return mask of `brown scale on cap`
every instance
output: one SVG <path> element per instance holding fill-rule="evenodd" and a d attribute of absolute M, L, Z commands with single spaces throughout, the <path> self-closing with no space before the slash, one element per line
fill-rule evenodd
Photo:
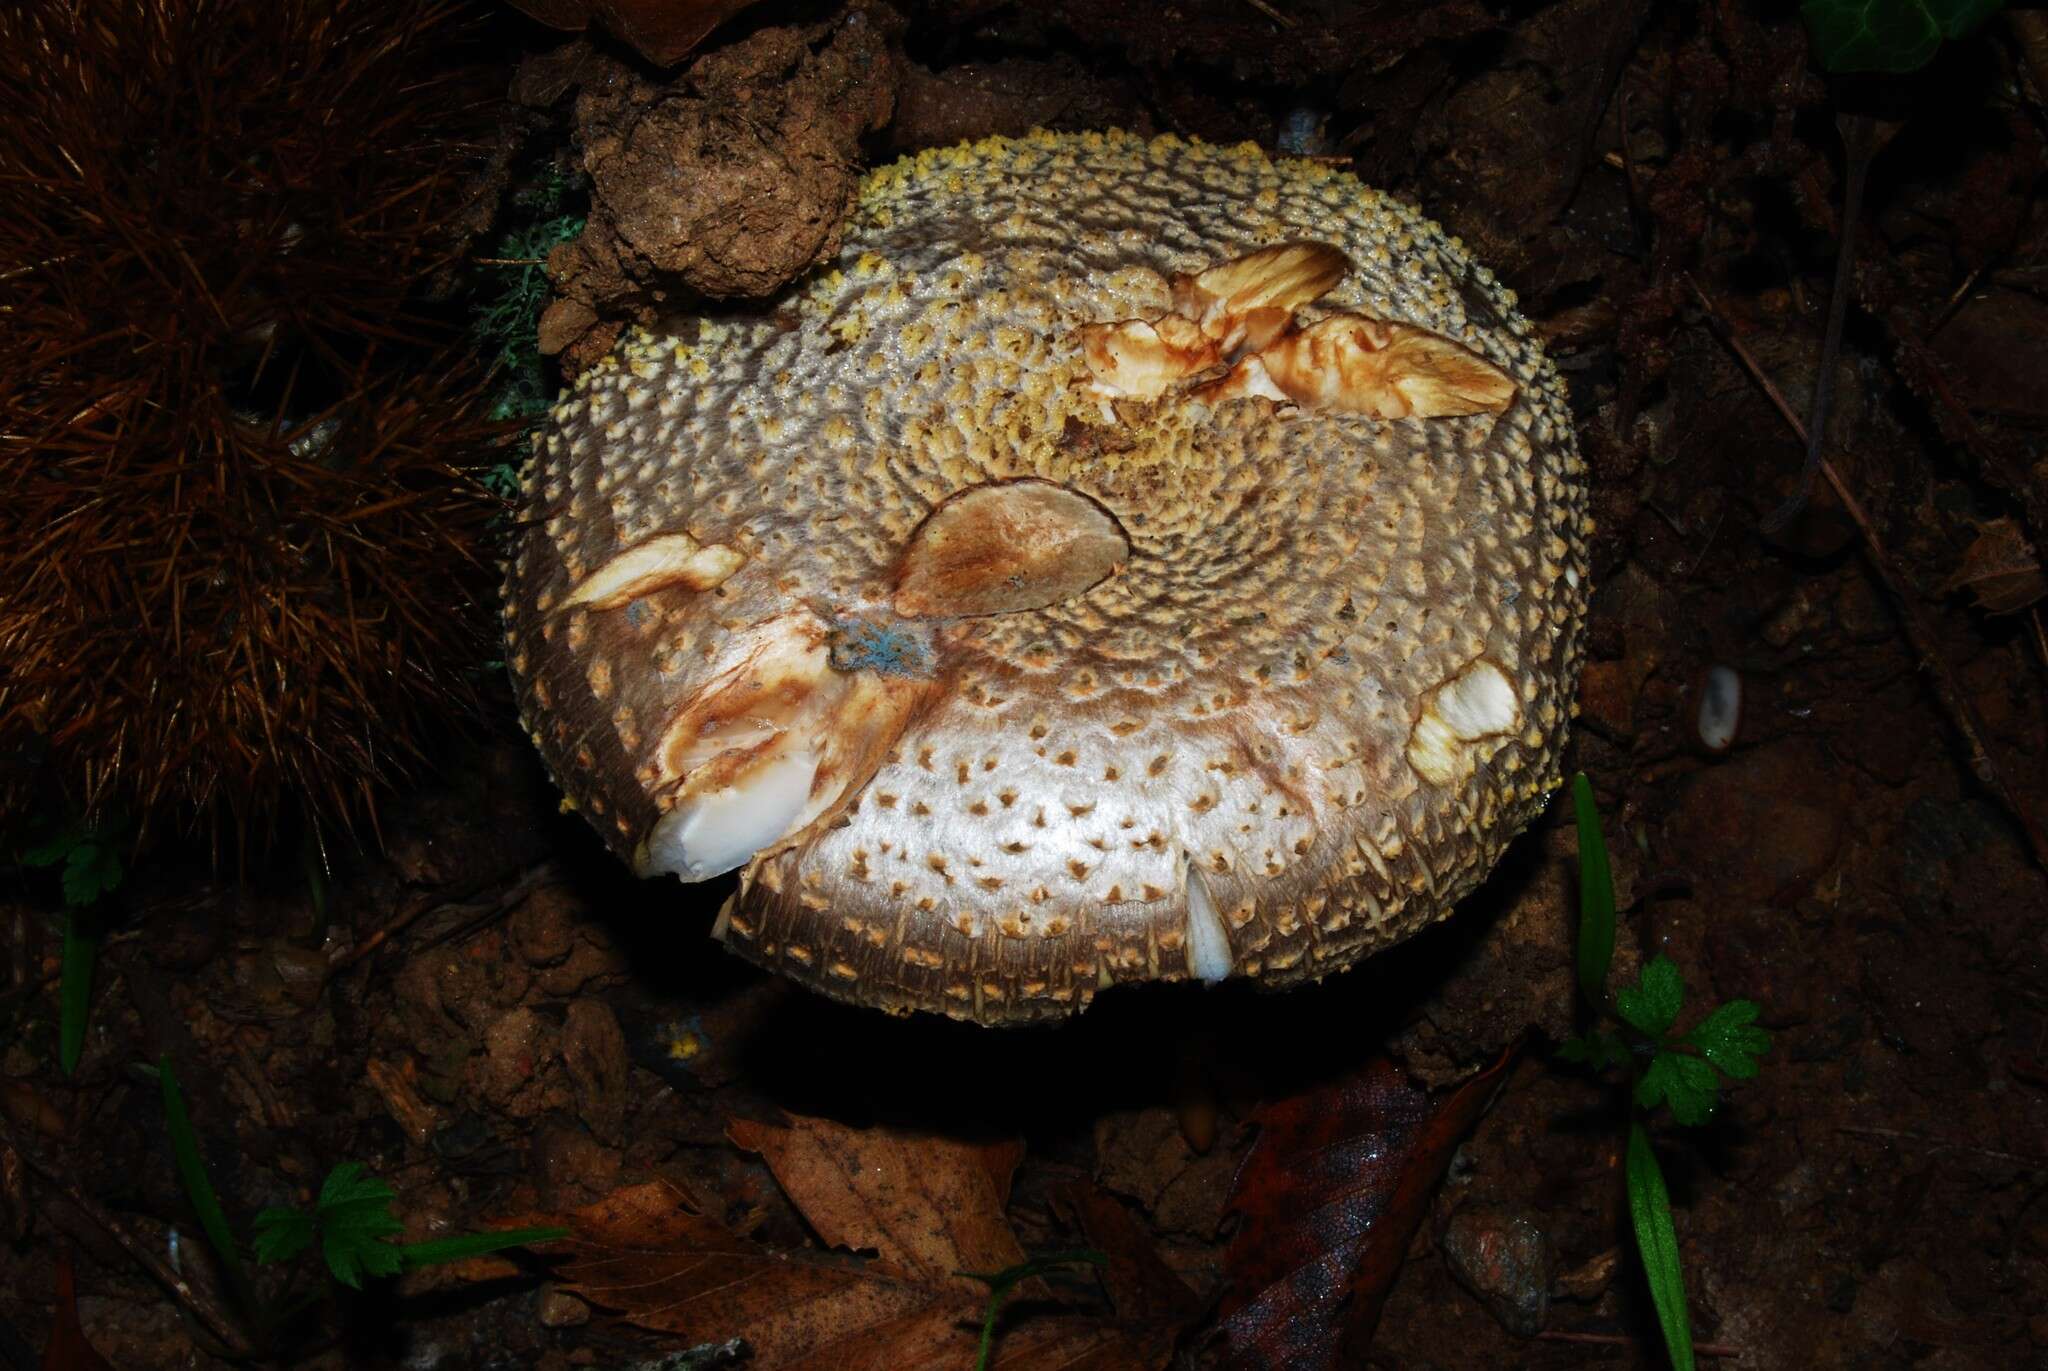
<path fill-rule="evenodd" d="M 734 950 L 841 999 L 1002 1023 L 1066 1015 L 1122 980 L 1244 977 L 1275 986 L 1321 977 L 1438 919 L 1478 883 L 1556 783 L 1582 646 L 1587 492 L 1561 385 L 1507 291 L 1436 226 L 1347 176 L 1239 149 L 1111 134 L 999 140 L 919 156 L 869 175 L 840 260 L 771 321 L 697 322 L 672 337 L 637 333 L 561 402 L 526 477 L 530 522 L 507 578 L 508 655 L 532 734 L 571 799 L 643 874 L 742 872 L 715 932 Z"/>

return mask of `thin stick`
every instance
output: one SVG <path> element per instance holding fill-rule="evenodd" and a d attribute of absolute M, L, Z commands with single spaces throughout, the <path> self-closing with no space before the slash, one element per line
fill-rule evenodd
<path fill-rule="evenodd" d="M 480 913 L 505 909 L 556 873 L 555 863 L 544 861 L 525 871 L 493 899 L 467 904 L 459 902 L 436 902 L 430 899 L 416 901 L 362 941 L 331 960 L 332 970 L 339 971 L 357 964 L 425 914 L 452 908 L 466 908 Z"/>
<path fill-rule="evenodd" d="M 1540 1340 L 1594 1346 L 1640 1348 L 1638 1341 L 1625 1335 L 1558 1330 L 1544 1330 L 1535 1335 Z M 1697 1356 L 1730 1359 L 1740 1359 L 1744 1354 L 1741 1349 L 1729 1344 L 1715 1343 L 1695 1343 L 1693 1349 Z"/>
<path fill-rule="evenodd" d="M 2035 1167 L 2048 1167 L 2048 1157 L 2023 1154 L 1891 1128 L 1876 1126 L 1837 1126 L 1838 1133 L 1882 1138 L 1891 1141 L 1914 1142 L 1934 1149 L 1955 1150 Z"/>
<path fill-rule="evenodd" d="M 152 1278 L 182 1304 L 235 1359 L 249 1357 L 255 1349 L 228 1311 L 177 1273 L 151 1246 L 140 1241 L 114 1216 L 80 1190 L 63 1171 L 42 1160 L 16 1137 L 5 1122 L 0 1120 L 0 1138 L 20 1156 L 25 1163 L 127 1252 Z"/>
<path fill-rule="evenodd" d="M 1290 29 L 1296 26 L 1296 20 L 1275 7 L 1266 0 L 1245 0 L 1248 5 L 1264 14 L 1281 27 Z"/>
<path fill-rule="evenodd" d="M 1822 468 L 1827 416 L 1832 396 L 1834 371 L 1844 327 L 1853 274 L 1856 235 L 1869 166 L 1880 144 L 1876 119 L 1863 115 L 1849 115 L 1841 122 L 1846 164 L 1845 200 L 1835 275 L 1820 362 L 1814 385 L 1805 459 L 1793 494 L 1760 522 L 1764 532 L 1775 532 L 1789 524 L 1809 501 L 1814 477 Z"/>
<path fill-rule="evenodd" d="M 1903 579 L 1868 516 L 1831 463 L 1823 456 L 1817 466 L 1860 531 L 1873 570 L 1899 607 L 1909 642 L 1932 681 L 1937 697 L 1966 742 L 1971 773 L 2001 801 L 2023 831 L 2036 864 L 2048 872 L 2048 838 L 1984 741 L 1985 730 L 1976 708 L 1963 691 L 1921 606 L 1906 590 Z M 1722 338 L 1802 441 L 1808 438 L 1806 427 L 1700 285 L 1688 275 L 1686 279 Z"/>

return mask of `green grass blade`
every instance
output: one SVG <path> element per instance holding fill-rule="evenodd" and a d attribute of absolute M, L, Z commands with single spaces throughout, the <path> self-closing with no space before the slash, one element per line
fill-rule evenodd
<path fill-rule="evenodd" d="M 470 1234 L 399 1245 L 400 1257 L 407 1267 L 429 1266 L 462 1260 L 513 1247 L 528 1246 L 554 1241 L 571 1236 L 571 1229 L 564 1227 L 531 1227 L 527 1228 Z"/>
<path fill-rule="evenodd" d="M 91 916 L 78 909 L 67 912 L 64 930 L 60 979 L 60 1016 L 59 1061 L 65 1076 L 74 1075 L 81 1057 L 88 1017 L 98 941 L 96 930 L 89 925 Z"/>
<path fill-rule="evenodd" d="M 1073 1249 L 1046 1254 L 996 1273 L 960 1272 L 956 1274 L 987 1283 L 991 1289 L 986 1305 L 974 1371 L 990 1371 L 995 1345 L 995 1330 L 1001 1308 L 1011 1290 L 1024 1281 L 1064 1268 L 1082 1265 L 1106 1266 L 1109 1258 L 1105 1252 L 1092 1249 Z"/>
<path fill-rule="evenodd" d="M 1579 847 L 1580 891 L 1580 919 L 1577 943 L 1577 967 L 1581 991 L 1589 1005 L 1598 1011 L 1606 1007 L 1605 983 L 1612 958 L 1615 935 L 1615 908 L 1611 869 L 1592 789 L 1583 771 L 1574 776 L 1572 788 Z"/>
<path fill-rule="evenodd" d="M 159 1073 L 167 1125 L 177 1168 L 207 1238 L 221 1258 L 248 1308 L 252 1290 L 217 1195 L 206 1173 L 196 1133 L 193 1128 L 168 1053 L 160 1059 Z"/>
<path fill-rule="evenodd" d="M 1674 1371 L 1695 1371 L 1695 1359 L 1679 1252 L 1664 1178 L 1642 1123 L 1632 1121 L 1626 1161 L 1626 1177 L 1629 1208 L 1646 1276 Z"/>

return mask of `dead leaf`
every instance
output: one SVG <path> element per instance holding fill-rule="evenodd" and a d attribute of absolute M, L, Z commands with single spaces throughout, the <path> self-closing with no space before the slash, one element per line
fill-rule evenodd
<path fill-rule="evenodd" d="M 1170 1355 L 1175 1338 L 1202 1310 L 1202 1299 L 1161 1259 L 1151 1235 L 1126 1204 L 1097 1185 L 1078 1181 L 1054 1197 L 1059 1207 L 1081 1230 L 1088 1245 L 1109 1257 L 1102 1276 L 1120 1323 L 1137 1335 L 1159 1344 L 1162 1352 Z"/>
<path fill-rule="evenodd" d="M 1219 1319 L 1227 1366 L 1313 1368 L 1357 1364 L 1375 1329 L 1384 1300 L 1450 1156 L 1488 1103 L 1510 1057 L 1506 1056 L 1438 1102 L 1384 1058 L 1324 1089 L 1263 1107 L 1253 1115 L 1261 1130 L 1237 1177 L 1231 1204 L 1244 1218 L 1225 1253 L 1226 1292 Z"/>
<path fill-rule="evenodd" d="M 750 1348 L 749 1371 L 958 1371 L 973 1364 L 989 1288 L 956 1273 L 999 1270 L 1025 1260 L 1003 1213 L 1022 1144 L 978 1145 L 886 1129 L 856 1130 L 825 1120 L 794 1117 L 785 1125 L 732 1122 L 734 1143 L 759 1153 L 826 1243 L 876 1250 L 874 1261 L 818 1252 L 776 1253 L 735 1234 L 673 1183 L 657 1182 L 623 1188 L 596 1204 L 565 1214 L 516 1216 L 506 1226 L 557 1223 L 572 1229 L 571 1238 L 532 1249 L 555 1260 L 561 1288 L 638 1326 L 700 1342 L 742 1338 Z M 1004 1311 L 994 1365 L 1004 1371 L 1122 1371 L 1163 1366 L 1164 1358 L 1102 1319 L 1035 1308 Z M 487 1280 L 507 1273 L 500 1258 L 484 1258 L 452 1268 L 464 1280 Z M 1036 1303 L 1051 1293 L 1041 1282 L 1018 1290 Z"/>
<path fill-rule="evenodd" d="M 936 1288 L 885 1262 L 858 1262 L 829 1255 L 773 1253 L 734 1234 L 667 1181 L 624 1187 L 597 1203 L 552 1219 L 572 1229 L 572 1237 L 534 1250 L 567 1256 L 556 1271 L 562 1288 L 645 1329 L 678 1334 L 696 1343 L 745 1337 L 756 1369 L 865 1366 L 871 1347 L 893 1348 L 903 1365 L 917 1365 L 909 1349 L 968 1336 L 957 1329 L 980 1313 L 974 1300 L 950 1287 Z"/>
<path fill-rule="evenodd" d="M 50 1334 L 41 1363 L 42 1371 L 113 1371 L 112 1367 L 87 1341 L 78 1317 L 74 1272 L 68 1255 L 61 1254 L 56 1258 L 55 1299 L 56 1307 Z"/>
<path fill-rule="evenodd" d="M 1977 607 L 1991 615 L 2020 612 L 2048 596 L 2048 578 L 2036 553 L 2013 518 L 2003 517 L 1979 525 L 1979 535 L 1965 551 L 1960 569 L 1941 587 L 1945 591 L 1968 589 L 1976 599 Z"/>
<path fill-rule="evenodd" d="M 961 1272 L 996 1272 L 1027 1260 L 1004 1214 L 1010 1177 L 1022 1155 L 1014 1144 L 988 1146 L 885 1128 L 857 1130 L 829 1120 L 791 1115 L 786 1127 L 734 1119 L 726 1133 L 735 1146 L 761 1155 L 793 1203 L 828 1246 L 874 1250 L 880 1258 L 929 1283 L 953 1286 L 971 1295 L 986 1291 L 982 1283 L 957 1275 Z"/>
<path fill-rule="evenodd" d="M 656 65 L 667 66 L 679 61 L 721 24 L 758 0 L 511 0 L 515 7 L 542 24 L 565 31 L 580 31 L 593 22 L 631 46 Z"/>

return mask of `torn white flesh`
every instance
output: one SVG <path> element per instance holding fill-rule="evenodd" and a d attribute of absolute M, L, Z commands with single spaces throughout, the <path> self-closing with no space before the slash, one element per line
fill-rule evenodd
<path fill-rule="evenodd" d="M 642 878 L 671 873 L 688 882 L 707 880 L 745 865 L 758 851 L 780 840 L 794 828 L 810 802 L 819 761 L 810 752 L 797 749 L 749 772 L 741 783 L 700 792 L 669 811 L 653 826 L 636 866 Z"/>
<path fill-rule="evenodd" d="M 1186 956 L 1189 974 L 1212 985 L 1227 978 L 1233 966 L 1233 952 L 1223 923 L 1203 877 L 1191 858 L 1185 862 L 1185 894 L 1187 906 Z"/>
<path fill-rule="evenodd" d="M 1292 397 L 1275 384 L 1259 356 L 1253 355 L 1243 359 L 1223 378 L 1199 387 L 1192 393 L 1193 397 L 1216 407 L 1230 400 L 1254 398 L 1263 398 L 1279 403 L 1292 403 Z"/>
<path fill-rule="evenodd" d="M 1513 380 L 1474 351 L 1442 335 L 1354 311 L 1336 313 L 1300 328 L 1295 313 L 1334 288 L 1350 267 L 1347 257 L 1327 243 L 1293 242 L 1266 248 L 1173 280 L 1173 310 L 1156 318 L 1087 325 L 1080 332 L 1089 394 L 1106 399 L 1156 400 L 1178 391 L 1207 405 L 1257 398 L 1327 413 L 1365 415 L 1383 419 L 1447 418 L 1505 411 L 1517 391 Z"/>
<path fill-rule="evenodd" d="M 665 810 L 635 852 L 634 866 L 643 877 L 670 872 L 687 881 L 709 879 L 795 840 L 865 783 L 899 734 L 929 682 L 832 668 L 829 624 L 808 610 L 796 610 L 754 626 L 732 638 L 710 678 L 685 702 L 655 743 L 648 779 Z"/>
<path fill-rule="evenodd" d="M 563 602 L 563 607 L 617 608 L 656 590 L 672 587 L 695 591 L 712 590 L 731 576 L 745 561 L 745 555 L 721 544 L 703 545 L 686 533 L 658 534 L 618 554 L 583 579 Z"/>
<path fill-rule="evenodd" d="M 1348 258 L 1332 245 L 1298 240 L 1279 244 L 1213 266 L 1193 277 L 1179 277 L 1174 284 L 1175 312 L 1192 320 L 1229 355 L 1245 347 L 1260 349 L 1286 329 L 1295 309 L 1313 302 L 1336 286 L 1351 267 Z"/>
<path fill-rule="evenodd" d="M 1499 668 L 1482 658 L 1432 694 L 1410 735 L 1405 755 L 1416 772 L 1435 785 L 1449 784 L 1458 777 L 1465 765 L 1470 743 L 1509 732 L 1517 723 L 1521 712 L 1513 685 Z"/>
<path fill-rule="evenodd" d="M 1385 419 L 1454 417 L 1505 410 L 1517 389 L 1509 377 L 1461 344 L 1427 331 L 1358 314 L 1335 314 L 1276 341 L 1250 360 L 1260 361 L 1278 389 L 1304 408 L 1334 413 L 1362 414 Z"/>
<path fill-rule="evenodd" d="M 1083 326 L 1080 333 L 1083 356 L 1092 377 L 1087 392 L 1105 399 L 1156 399 L 1181 381 L 1216 365 L 1220 359 L 1216 346 L 1191 320 L 1168 314 L 1155 321 L 1133 320 Z"/>

